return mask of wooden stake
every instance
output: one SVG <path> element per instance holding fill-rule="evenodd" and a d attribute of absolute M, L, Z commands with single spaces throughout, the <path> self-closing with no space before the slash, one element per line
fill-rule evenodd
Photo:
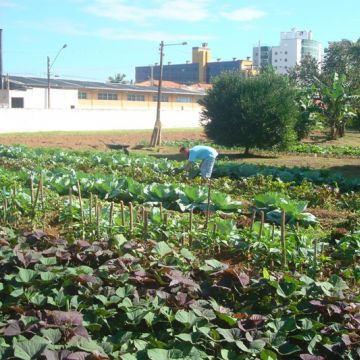
<path fill-rule="evenodd" d="M 159 204 L 160 215 L 160 219 L 163 220 L 163 205 L 161 201 Z"/>
<path fill-rule="evenodd" d="M 206 230 L 207 228 L 209 219 L 210 209 L 211 193 L 211 178 L 209 178 L 208 181 L 208 191 L 207 208 L 207 209 L 205 226 L 204 226 Z"/>
<path fill-rule="evenodd" d="M 130 232 L 132 235 L 133 229 L 133 207 L 132 202 L 129 202 L 129 207 L 130 223 Z"/>
<path fill-rule="evenodd" d="M 285 231 L 286 215 L 284 210 L 282 210 L 281 217 L 281 238 L 282 256 L 282 265 L 284 270 L 286 269 L 287 265 L 286 245 L 286 241 L 285 236 L 286 236 Z"/>
<path fill-rule="evenodd" d="M 113 223 L 114 205 L 114 202 L 111 202 L 110 206 L 109 217 L 109 226 L 111 230 Z"/>
<path fill-rule="evenodd" d="M 97 203 L 96 212 L 96 217 L 97 233 L 97 239 L 101 238 L 100 237 L 100 227 L 101 211 L 101 207 L 100 203 Z"/>
<path fill-rule="evenodd" d="M 259 232 L 258 239 L 261 240 L 263 233 L 264 224 L 265 220 L 264 211 L 261 211 L 260 214 L 261 221 L 260 222 L 260 227 Z"/>
<path fill-rule="evenodd" d="M 275 229 L 275 225 L 273 222 L 272 226 L 271 237 L 273 243 L 274 241 L 274 237 Z"/>
<path fill-rule="evenodd" d="M 254 223 L 256 218 L 256 210 L 254 210 L 252 214 L 251 221 L 251 225 L 250 230 L 254 229 L 253 228 Z"/>
<path fill-rule="evenodd" d="M 189 212 L 189 243 L 190 247 L 192 244 L 192 240 L 193 240 L 192 236 L 193 220 L 193 210 L 192 208 Z"/>
<path fill-rule="evenodd" d="M 148 213 L 146 209 L 144 207 L 143 217 L 144 215 L 144 236 L 146 237 L 148 233 Z"/>
<path fill-rule="evenodd" d="M 93 200 L 93 195 L 94 194 L 90 193 L 89 206 L 89 222 L 91 225 L 92 221 L 92 216 Z"/>
<path fill-rule="evenodd" d="M 31 201 L 31 205 L 33 205 L 34 201 L 34 190 L 33 177 L 30 177 L 30 193 Z"/>
<path fill-rule="evenodd" d="M 84 224 L 84 217 L 82 201 L 81 193 L 81 189 L 79 180 L 77 180 L 77 188 L 79 201 L 80 207 L 80 213 L 81 223 Z"/>
<path fill-rule="evenodd" d="M 122 226 L 125 226 L 125 217 L 124 202 L 122 201 L 120 201 L 121 211 L 121 220 Z"/>

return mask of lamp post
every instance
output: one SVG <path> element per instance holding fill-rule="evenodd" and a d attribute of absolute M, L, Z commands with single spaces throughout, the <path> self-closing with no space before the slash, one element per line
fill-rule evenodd
<path fill-rule="evenodd" d="M 61 53 L 61 51 L 67 47 L 67 44 L 64 44 L 60 49 L 52 62 L 50 62 L 50 58 L 51 57 L 47 56 L 47 108 L 50 109 L 50 78 L 51 72 L 50 74 L 51 69 L 60 53 Z"/>
<path fill-rule="evenodd" d="M 162 88 L 163 66 L 163 55 L 164 57 L 163 48 L 166 46 L 183 45 L 187 45 L 187 42 L 177 43 L 165 44 L 163 40 L 160 43 L 160 56 L 159 75 L 157 95 L 157 100 L 156 119 L 152 135 L 150 142 L 150 147 L 154 147 L 161 144 L 161 128 L 162 126 L 160 118 L 161 96 Z"/>

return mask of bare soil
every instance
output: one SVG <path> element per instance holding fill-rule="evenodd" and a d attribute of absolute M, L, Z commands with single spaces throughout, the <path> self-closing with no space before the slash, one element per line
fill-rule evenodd
<path fill-rule="evenodd" d="M 133 131 L 119 132 L 115 131 L 113 132 L 70 133 L 54 133 L 24 134 L 7 134 L 0 137 L 0 143 L 5 145 L 20 144 L 32 147 L 40 147 L 90 150 L 90 149 L 103 150 L 108 149 L 106 144 L 126 144 L 132 147 L 141 144 L 145 144 L 150 142 L 152 131 Z M 206 138 L 203 132 L 196 129 L 194 130 L 189 130 L 163 131 L 162 139 L 167 141 L 196 140 Z"/>

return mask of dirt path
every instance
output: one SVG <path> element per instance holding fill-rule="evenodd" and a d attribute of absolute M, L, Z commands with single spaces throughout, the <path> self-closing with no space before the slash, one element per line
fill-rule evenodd
<path fill-rule="evenodd" d="M 68 149 L 90 149 L 103 150 L 107 149 L 106 144 L 128 144 L 132 147 L 136 145 L 149 143 L 151 136 L 151 131 L 136 131 L 132 132 L 119 132 L 109 133 L 101 132 L 97 133 L 67 134 L 61 134 L 52 133 L 48 134 L 28 135 L 24 134 L 14 135 L 5 135 L 0 137 L 0 143 L 7 145 L 21 144 L 31 147 L 45 147 L 54 148 L 56 147 Z M 167 141 L 182 140 L 191 140 L 204 139 L 205 135 L 200 130 L 179 130 L 177 131 L 163 131 L 162 139 Z"/>

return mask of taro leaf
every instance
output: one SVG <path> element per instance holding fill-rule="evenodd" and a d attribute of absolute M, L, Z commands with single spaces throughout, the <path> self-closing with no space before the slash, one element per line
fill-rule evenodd
<path fill-rule="evenodd" d="M 154 250 L 161 258 L 168 254 L 172 253 L 173 251 L 169 245 L 165 242 L 163 241 L 159 242 L 158 242 L 154 248 Z"/>
<path fill-rule="evenodd" d="M 16 275 L 15 280 L 18 282 L 25 283 L 29 283 L 37 276 L 37 272 L 33 270 L 21 268 L 18 268 L 19 270 L 18 274 Z"/>
<path fill-rule="evenodd" d="M 250 344 L 249 348 L 252 353 L 256 353 L 256 354 L 260 352 L 265 347 L 266 343 L 265 341 L 260 339 L 253 340 Z"/>
<path fill-rule="evenodd" d="M 344 280 L 343 280 L 338 276 L 334 274 L 330 277 L 329 282 L 334 286 L 334 290 L 337 294 L 341 296 L 342 295 L 342 291 L 348 289 L 348 286 Z"/>
<path fill-rule="evenodd" d="M 69 325 L 78 326 L 82 325 L 83 319 L 82 314 L 76 311 L 70 311 L 66 312 L 62 311 L 47 311 L 47 314 L 49 318 L 48 322 L 52 324 L 58 325 L 60 326 L 65 325 Z"/>
<path fill-rule="evenodd" d="M 220 262 L 218 260 L 214 259 L 207 259 L 209 260 L 205 260 L 205 265 L 203 265 L 200 269 L 204 271 L 218 271 L 223 270 L 228 268 L 228 265 Z"/>
<path fill-rule="evenodd" d="M 86 352 L 72 352 L 68 350 L 61 350 L 57 351 L 49 350 L 45 350 L 42 354 L 43 358 L 44 356 L 46 360 L 86 360 L 90 354 Z"/>
<path fill-rule="evenodd" d="M 321 341 L 322 340 L 322 336 L 318 334 L 316 334 L 311 340 L 307 348 L 307 350 L 311 353 L 313 353 L 315 347 L 317 343 Z"/>
<path fill-rule="evenodd" d="M 21 251 L 15 251 L 16 254 L 19 261 L 27 268 L 30 264 L 37 263 L 39 260 L 41 256 L 41 253 L 32 251 L 29 251 L 25 253 Z"/>
<path fill-rule="evenodd" d="M 14 336 L 18 335 L 22 332 L 20 326 L 19 322 L 15 320 L 9 320 L 9 324 L 6 327 L 3 334 L 5 335 L 3 336 Z"/>
<path fill-rule="evenodd" d="M 29 340 L 25 340 L 17 342 L 14 342 L 13 346 L 14 348 L 14 353 L 15 357 L 16 357 L 23 360 L 30 360 L 37 359 L 42 352 L 44 351 L 48 344 L 48 342 L 43 338 L 36 335 Z"/>
<path fill-rule="evenodd" d="M 43 294 L 39 293 L 35 293 L 32 297 L 31 295 L 30 301 L 31 303 L 39 306 L 45 303 L 46 299 L 46 298 Z"/>
<path fill-rule="evenodd" d="M 179 310 L 175 315 L 175 319 L 181 323 L 187 325 L 187 326 L 191 326 L 194 325 L 198 318 L 193 311 L 191 311 Z"/>
<path fill-rule="evenodd" d="M 260 359 L 263 360 L 277 360 L 278 358 L 275 352 L 274 352 L 270 350 L 265 349 L 261 351 L 260 355 Z"/>
<path fill-rule="evenodd" d="M 217 328 L 217 330 L 223 337 L 227 342 L 231 343 L 235 343 L 235 342 L 240 340 L 241 338 L 241 333 L 240 329 L 235 328 L 229 329 Z"/>
<path fill-rule="evenodd" d="M 170 287 L 178 285 L 180 285 L 183 287 L 189 288 L 190 290 L 195 291 L 200 289 L 200 286 L 195 282 L 191 279 L 186 277 L 179 271 L 175 270 L 172 270 L 167 274 L 166 275 L 171 281 L 169 285 Z"/>
<path fill-rule="evenodd" d="M 148 309 L 140 308 L 135 308 L 137 309 L 128 310 L 126 313 L 127 318 L 134 324 L 136 325 L 140 323 L 141 321 L 146 315 L 149 311 Z"/>
<path fill-rule="evenodd" d="M 235 318 L 225 313 L 219 312 L 215 313 L 217 314 L 218 318 L 226 322 L 228 325 L 233 326 L 237 323 L 237 318 Z"/>
<path fill-rule="evenodd" d="M 295 353 L 300 351 L 302 349 L 297 345 L 293 344 L 289 342 L 286 342 L 284 343 L 278 347 L 278 351 L 280 355 L 288 356 Z"/>
<path fill-rule="evenodd" d="M 42 329 L 41 332 L 44 338 L 49 340 L 52 344 L 55 344 L 61 340 L 62 336 L 62 334 L 60 330 L 58 329 Z"/>
<path fill-rule="evenodd" d="M 147 354 L 150 360 L 166 360 L 170 359 L 169 354 L 169 350 L 161 349 L 156 348 L 158 349 L 151 349 L 147 350 Z"/>
<path fill-rule="evenodd" d="M 326 360 L 323 356 L 319 356 L 308 354 L 300 354 L 300 359 L 305 360 Z"/>
<path fill-rule="evenodd" d="M 58 276 L 54 273 L 49 271 L 45 272 L 40 272 L 40 276 L 42 281 L 50 282 L 55 280 L 57 277 Z"/>
<path fill-rule="evenodd" d="M 296 285 L 294 282 L 290 282 L 282 280 L 279 283 L 276 291 L 278 295 L 284 298 L 287 298 L 291 296 L 296 290 Z"/>
<path fill-rule="evenodd" d="M 238 354 L 236 352 L 230 351 L 226 349 L 221 349 L 221 359 L 224 360 L 238 360 L 239 358 Z"/>
<path fill-rule="evenodd" d="M 103 348 L 95 341 L 86 339 L 82 337 L 77 336 L 73 336 L 75 337 L 71 338 L 67 345 L 69 346 L 67 347 L 77 347 L 82 350 L 85 351 L 92 353 L 93 352 L 97 352 L 102 355 L 106 356 Z"/>
<path fill-rule="evenodd" d="M 43 265 L 48 265 L 48 266 L 52 265 L 56 265 L 57 261 L 56 257 L 42 257 L 41 256 L 40 261 Z"/>
<path fill-rule="evenodd" d="M 120 250 L 124 244 L 128 242 L 128 241 L 123 234 L 116 234 L 112 240 L 111 239 L 111 244 L 116 250 Z"/>
<path fill-rule="evenodd" d="M 192 261 L 196 260 L 196 257 L 192 254 L 191 250 L 190 252 L 187 248 L 182 248 L 180 252 L 181 255 L 186 259 Z"/>

